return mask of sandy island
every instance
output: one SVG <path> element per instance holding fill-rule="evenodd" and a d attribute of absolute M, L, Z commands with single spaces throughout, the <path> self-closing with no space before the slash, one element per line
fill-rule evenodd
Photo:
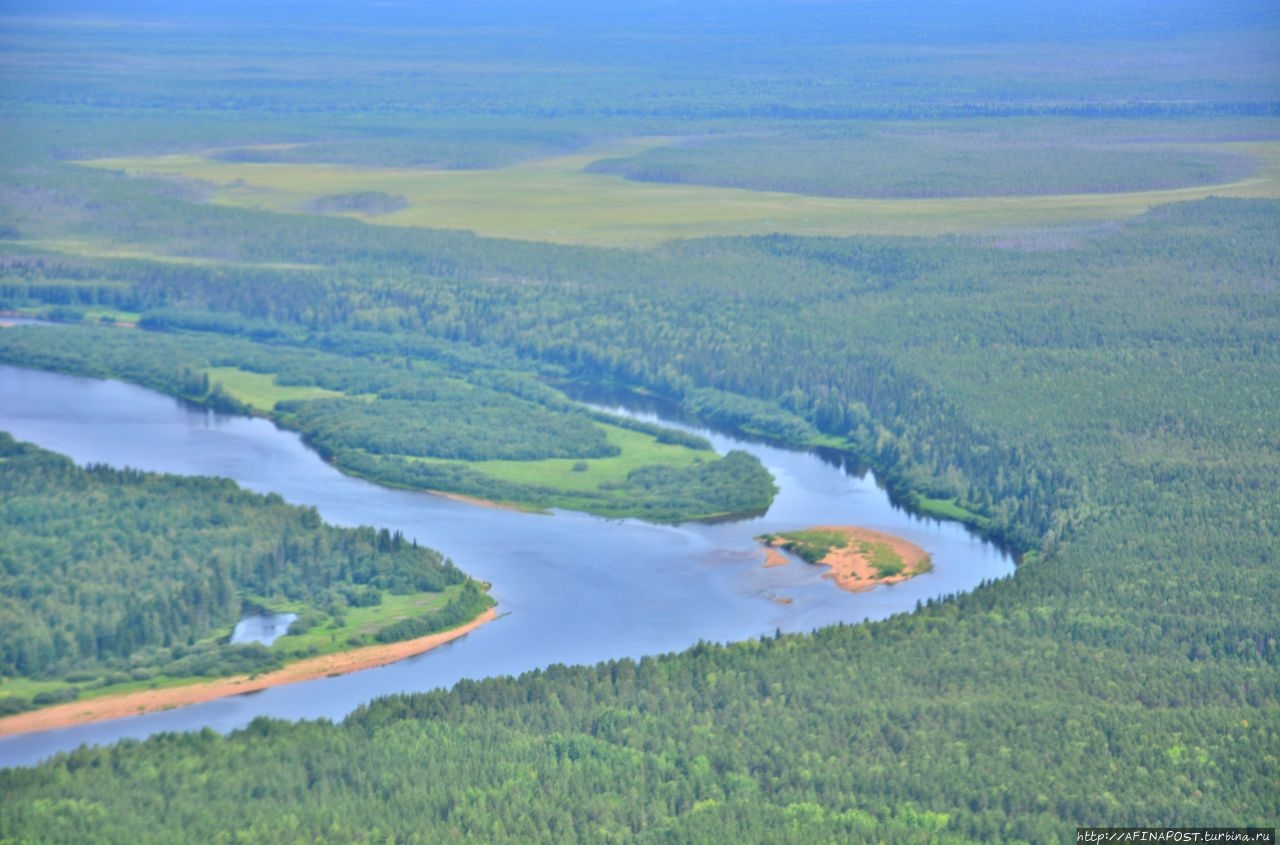
<path fill-rule="evenodd" d="M 0 718 L 0 736 L 60 728 L 91 722 L 118 718 L 199 703 L 223 697 L 254 692 L 267 688 L 362 670 L 390 664 L 433 649 L 459 638 L 498 616 L 493 608 L 460 627 L 411 640 L 361 648 L 293 662 L 276 671 L 256 676 L 234 676 L 170 688 L 139 691 L 71 702 Z"/>
<path fill-rule="evenodd" d="M 847 526 L 818 526 L 807 530 L 840 532 L 848 538 L 849 544 L 842 548 L 834 548 L 817 563 L 830 567 L 831 571 L 822 576 L 833 580 L 839 588 L 856 592 L 866 591 L 878 586 L 902 582 L 932 569 L 930 556 L 923 549 L 902 538 L 870 529 Z M 861 550 L 860 543 L 887 544 L 904 563 L 902 573 L 881 577 L 878 571 L 871 563 L 870 554 Z M 774 537 L 765 547 L 765 567 L 785 565 L 791 560 L 777 549 L 786 541 L 780 537 Z"/>

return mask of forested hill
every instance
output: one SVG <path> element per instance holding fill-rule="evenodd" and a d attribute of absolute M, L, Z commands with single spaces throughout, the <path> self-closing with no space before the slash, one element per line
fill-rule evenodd
<path fill-rule="evenodd" d="M 355 608 L 375 608 L 392 596 L 431 594 L 435 600 L 419 610 L 419 628 L 457 626 L 491 605 L 475 583 L 441 555 L 384 530 L 335 528 L 322 523 L 314 509 L 287 505 L 276 495 L 254 495 L 223 479 L 180 477 L 98 466 L 79 468 L 68 459 L 19 442 L 0 431 L 0 680 L 0 716 L 76 697 L 201 677 L 258 672 L 279 667 L 285 661 L 318 653 L 313 642 L 294 648 L 294 637 L 283 637 L 275 648 L 227 643 L 240 616 L 264 609 L 297 609 L 304 623 L 296 632 L 342 617 Z M 411 615 L 411 607 L 391 616 L 365 620 L 366 631 L 376 634 Z"/>

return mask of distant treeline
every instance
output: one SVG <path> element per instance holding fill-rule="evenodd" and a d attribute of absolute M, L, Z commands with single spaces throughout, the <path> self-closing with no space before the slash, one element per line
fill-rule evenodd
<path fill-rule="evenodd" d="M 921 198 L 1113 193 L 1231 182 L 1252 174 L 1257 165 L 1245 157 L 1119 137 L 1104 145 L 1098 128 L 1084 129 L 1043 121 L 1007 119 L 999 122 L 975 115 L 963 129 L 930 122 L 878 127 L 876 131 L 816 127 L 803 134 L 728 136 L 681 144 L 660 146 L 631 157 L 596 161 L 587 168 L 590 172 L 617 174 L 636 181 L 707 185 L 834 197 Z"/>
<path fill-rule="evenodd" d="M 371 216 L 393 213 L 408 207 L 409 203 L 405 197 L 373 191 L 321 196 L 312 202 L 308 210 L 320 213 L 354 213 Z M 232 160 L 244 160 L 242 157 Z"/>

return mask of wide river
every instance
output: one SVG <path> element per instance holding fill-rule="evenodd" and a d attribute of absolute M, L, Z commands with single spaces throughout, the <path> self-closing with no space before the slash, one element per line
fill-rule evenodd
<path fill-rule="evenodd" d="M 0 766 L 30 764 L 62 750 L 167 731 L 236 729 L 259 716 L 338 719 L 376 696 L 450 686 L 461 679 L 516 674 L 555 663 L 582 664 L 682 650 L 700 641 L 725 642 L 878 618 L 912 610 L 919 601 L 973 589 L 978 583 L 1012 574 L 1012 558 L 955 524 L 921 519 L 893 507 L 870 475 L 858 476 L 815 455 L 751 443 L 701 429 L 721 453 L 736 447 L 756 454 L 776 479 L 781 492 L 765 516 L 733 522 L 664 526 L 564 512 L 536 515 L 471 505 L 434 495 L 388 489 L 339 474 L 291 434 L 264 420 L 215 414 L 136 386 L 0 366 L 0 430 L 85 463 L 227 477 L 256 492 L 277 492 L 291 503 L 313 505 L 331 524 L 384 526 L 446 553 L 467 573 L 491 583 L 501 617 L 447 646 L 393 665 L 147 715 L 0 739 Z M 856 594 L 837 589 L 818 567 L 799 563 L 766 569 L 756 534 L 826 524 L 848 524 L 874 528 L 908 538 L 932 554 L 934 571 L 907 582 Z"/>

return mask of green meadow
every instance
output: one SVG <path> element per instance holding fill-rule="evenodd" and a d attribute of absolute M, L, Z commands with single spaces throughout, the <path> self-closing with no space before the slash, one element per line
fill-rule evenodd
<path fill-rule="evenodd" d="M 549 459 L 529 461 L 497 460 L 470 462 L 471 468 L 491 478 L 516 484 L 554 488 L 558 492 L 547 504 L 567 509 L 590 510 L 593 502 L 580 494 L 602 494 L 612 486 L 625 484 L 630 473 L 643 467 L 661 466 L 676 468 L 690 468 L 719 457 L 712 453 L 682 445 L 661 443 L 654 436 L 602 423 L 595 423 L 606 432 L 607 441 L 621 450 L 613 457 L 584 460 L 570 459 Z M 417 461 L 443 463 L 437 459 L 419 458 Z"/>
<path fill-rule="evenodd" d="M 224 390 L 237 400 L 249 406 L 256 412 L 267 414 L 273 412 L 277 403 L 284 401 L 300 401 L 338 397 L 346 395 L 340 392 L 313 386 L 293 386 L 277 384 L 277 375 L 251 372 L 235 367 L 210 367 L 201 371 L 209 376 L 210 384 L 221 384 Z"/>
<path fill-rule="evenodd" d="M 397 212 L 359 217 L 377 225 L 469 230 L 484 236 L 598 246 L 641 247 L 681 238 L 754 235 L 780 232 L 812 236 L 985 234 L 1066 223 L 1110 221 L 1134 217 L 1158 205 L 1207 197 L 1280 198 L 1280 141 L 1191 144 L 1188 148 L 1252 158 L 1258 166 L 1253 175 L 1227 183 L 1128 192 L 900 199 L 839 198 L 699 185 L 630 181 L 620 176 L 586 170 L 593 162 L 638 154 L 670 143 L 665 139 L 636 139 L 566 155 L 492 169 L 456 170 L 363 167 L 328 164 L 261 163 L 219 160 L 217 150 L 201 155 L 188 154 L 96 159 L 85 165 L 134 174 L 194 180 L 213 187 L 212 203 L 291 213 L 307 213 L 320 198 L 367 192 L 403 197 L 408 206 Z"/>
<path fill-rule="evenodd" d="M 256 599 L 276 613 L 298 613 L 300 617 L 312 617 L 315 622 L 302 631 L 278 638 L 268 649 L 280 657 L 284 665 L 309 658 L 331 654 L 374 643 L 377 632 L 401 620 L 422 617 L 442 609 L 462 593 L 463 585 L 452 585 L 439 592 L 395 594 L 383 590 L 380 604 L 363 607 L 350 607 L 331 613 L 319 613 L 304 602 Z M 172 675 L 160 673 L 133 673 L 103 670 L 84 673 L 84 679 L 66 679 L 4 678 L 0 684 L 0 693 L 30 699 L 41 694 L 57 696 L 75 690 L 76 700 L 83 701 L 152 689 L 162 689 L 207 682 L 217 675 Z M 207 648 L 224 641 L 231 633 L 227 630 L 196 640 L 192 648 Z"/>
<path fill-rule="evenodd" d="M 334 653 L 356 646 L 373 644 L 375 635 L 380 631 L 401 620 L 422 617 L 441 609 L 461 595 L 464 584 L 448 586 L 443 591 L 402 594 L 383 592 L 380 604 L 362 607 L 348 607 L 328 614 L 318 613 L 304 603 L 270 602 L 272 612 L 285 613 L 294 612 L 304 619 L 310 612 L 314 623 L 275 641 L 271 648 L 283 656 L 286 662 Z"/>

